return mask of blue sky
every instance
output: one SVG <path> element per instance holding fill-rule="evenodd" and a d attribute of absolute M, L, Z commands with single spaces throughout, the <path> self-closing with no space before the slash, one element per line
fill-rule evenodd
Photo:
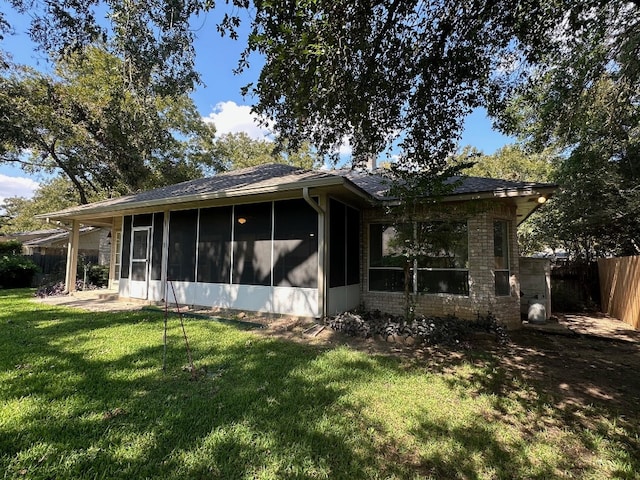
<path fill-rule="evenodd" d="M 215 29 L 217 19 L 212 12 L 192 22 L 198 38 L 196 42 L 196 67 L 202 75 L 203 85 L 196 89 L 192 97 L 202 116 L 214 122 L 219 133 L 245 131 L 256 139 L 268 133 L 252 120 L 250 113 L 251 98 L 243 98 L 240 93 L 240 88 L 255 79 L 259 73 L 260 59 L 254 58 L 250 70 L 241 75 L 235 75 L 231 72 L 236 66 L 239 55 L 245 45 L 244 38 L 237 41 L 226 38 L 220 38 Z M 16 15 L 7 11 L 9 20 L 15 28 L 15 35 L 4 37 L 3 48 L 12 53 L 16 62 L 30 65 L 43 70 L 50 69 L 43 53 L 35 51 L 27 35 L 29 17 Z M 466 119 L 465 128 L 460 145 L 471 145 L 488 154 L 514 140 L 493 130 L 484 110 L 476 110 Z M 43 178 L 36 175 L 27 174 L 20 169 L 8 164 L 0 164 L 0 203 L 5 197 L 16 196 L 29 197 Z"/>

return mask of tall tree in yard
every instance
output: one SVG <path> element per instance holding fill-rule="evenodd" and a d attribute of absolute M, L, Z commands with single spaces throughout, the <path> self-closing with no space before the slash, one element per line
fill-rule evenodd
<path fill-rule="evenodd" d="M 280 150 L 275 142 L 264 139 L 260 140 L 251 138 L 245 132 L 224 134 L 217 138 L 212 146 L 213 155 L 219 164 L 227 170 L 243 168 L 268 163 L 282 163 L 308 169 L 320 166 L 320 156 L 315 153 L 309 144 L 303 144 L 295 151 Z"/>
<path fill-rule="evenodd" d="M 54 210 L 59 210 L 80 204 L 79 195 L 72 182 L 63 176 L 58 176 L 42 183 L 34 193 L 33 198 L 29 199 L 18 197 L 6 198 L 0 206 L 0 210 L 4 211 L 4 221 L 0 228 L 0 234 L 8 234 L 43 229 L 50 229 L 56 227 L 34 217 L 39 214 Z M 95 196 L 89 200 L 97 199 Z"/>
<path fill-rule="evenodd" d="M 534 148 L 541 149 L 551 147 L 563 154 L 553 178 L 562 188 L 551 201 L 545 216 L 535 219 L 539 229 L 546 232 L 551 246 L 567 249 L 572 257 L 589 260 L 608 255 L 640 255 L 640 221 L 637 213 L 640 209 L 640 83 L 631 81 L 616 69 L 600 70 L 594 78 L 584 75 L 574 78 L 565 72 L 577 72 L 576 64 L 568 62 L 564 68 L 540 78 L 532 89 L 513 100 L 503 116 L 512 132 L 518 133 Z M 589 57 L 598 51 L 597 44 L 586 52 L 581 64 L 590 65 Z M 575 83 L 583 84 L 579 89 Z"/>
<path fill-rule="evenodd" d="M 255 111 L 273 121 L 279 137 L 293 149 L 307 140 L 322 153 L 336 153 L 339 146 L 348 138 L 357 162 L 385 151 L 391 145 L 399 145 L 400 161 L 408 168 L 429 173 L 442 172 L 460 134 L 464 115 L 479 105 L 487 106 L 493 115 L 500 114 L 513 96 L 536 79 L 559 68 L 565 58 L 578 58 L 594 36 L 600 36 L 599 57 L 593 56 L 575 72 L 587 71 L 586 81 L 601 69 L 615 69 L 630 82 L 637 80 L 638 1 L 614 0 L 484 0 L 466 3 L 452 0 L 384 0 L 376 1 L 328 0 L 277 2 L 234 0 L 220 4 L 206 0 L 129 2 L 105 1 L 110 26 L 96 22 L 98 0 L 79 0 L 71 2 L 36 2 L 41 8 L 33 8 L 32 36 L 48 51 L 62 56 L 100 38 L 108 38 L 108 45 L 123 61 L 122 73 L 128 91 L 180 94 L 189 92 L 200 79 L 194 68 L 193 30 L 189 22 L 197 15 L 228 6 L 217 31 L 237 37 L 241 21 L 249 22 L 249 42 L 237 68 L 248 68 L 251 53 L 259 53 L 265 60 L 257 82 L 245 89 L 256 96 Z M 12 0 L 17 10 L 30 8 L 34 2 Z"/>
<path fill-rule="evenodd" d="M 101 49 L 90 46 L 82 56 L 72 56 L 58 63 L 54 78 L 28 69 L 15 69 L 0 78 L 0 105 L 4 113 L 0 122 L 0 161 L 19 163 L 27 170 L 49 172 L 60 171 L 72 182 L 79 195 L 80 203 L 86 203 L 94 195 L 114 196 L 156 186 L 160 186 L 202 176 L 204 168 L 219 169 L 210 153 L 201 147 L 214 135 L 214 130 L 203 122 L 193 103 L 186 95 L 166 96 L 139 96 L 126 89 L 121 77 L 122 61 Z"/>

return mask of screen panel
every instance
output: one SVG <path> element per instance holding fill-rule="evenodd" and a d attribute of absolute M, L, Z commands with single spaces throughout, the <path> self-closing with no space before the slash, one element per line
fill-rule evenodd
<path fill-rule="evenodd" d="M 232 207 L 218 207 L 201 209 L 200 213 L 198 249 L 198 282 L 211 283 L 230 283 L 232 245 L 231 241 L 232 227 Z"/>
<path fill-rule="evenodd" d="M 347 240 L 346 245 L 346 281 L 347 285 L 360 284 L 360 246 L 361 242 L 360 231 L 360 213 L 355 209 L 348 207 L 346 209 L 346 236 Z"/>
<path fill-rule="evenodd" d="M 234 232 L 233 255 L 234 261 L 232 279 L 232 284 L 255 285 L 271 285 L 271 237 L 272 215 L 272 205 L 270 202 L 235 206 L 234 213 Z"/>
<path fill-rule="evenodd" d="M 167 272 L 168 280 L 181 281 L 195 281 L 195 275 L 196 239 L 198 210 L 175 211 L 170 213 L 169 224 L 168 272 Z"/>
<path fill-rule="evenodd" d="M 122 244 L 121 267 L 121 271 L 120 278 L 127 279 L 129 278 L 130 256 L 130 249 L 132 226 L 132 216 L 125 216 L 123 219 Z"/>
<path fill-rule="evenodd" d="M 152 214 L 138 214 L 133 216 L 133 225 L 134 227 L 145 226 L 151 226 L 152 224 Z"/>
<path fill-rule="evenodd" d="M 332 288 L 346 285 L 346 271 L 345 267 L 346 259 L 346 206 L 340 202 L 330 199 L 329 206 L 330 219 L 329 220 L 329 284 Z"/>
<path fill-rule="evenodd" d="M 280 201 L 274 203 L 274 251 L 273 284 L 277 286 L 290 286 L 295 287 L 318 288 L 318 214 L 304 199 Z"/>
<path fill-rule="evenodd" d="M 153 214 L 153 229 L 152 248 L 151 271 L 150 280 L 161 280 L 162 258 L 162 245 L 163 239 L 164 217 L 164 212 L 158 212 Z"/>

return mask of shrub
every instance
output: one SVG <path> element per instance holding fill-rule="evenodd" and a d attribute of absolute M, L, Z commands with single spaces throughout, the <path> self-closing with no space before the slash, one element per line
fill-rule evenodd
<path fill-rule="evenodd" d="M 22 251 L 22 243 L 16 240 L 10 240 L 8 241 L 0 242 L 0 256 L 9 255 L 19 255 Z"/>
<path fill-rule="evenodd" d="M 3 255 L 0 259 L 0 285 L 4 288 L 22 288 L 31 286 L 34 275 L 41 269 L 32 261 L 24 257 L 17 255 Z"/>
<path fill-rule="evenodd" d="M 92 265 L 88 267 L 87 276 L 87 283 L 95 286 L 96 287 L 104 287 L 108 285 L 109 277 L 109 265 Z"/>
<path fill-rule="evenodd" d="M 50 296 L 57 296 L 64 295 L 66 290 L 65 283 L 63 282 L 58 282 L 54 284 L 41 286 L 35 293 L 36 296 L 42 298 Z"/>

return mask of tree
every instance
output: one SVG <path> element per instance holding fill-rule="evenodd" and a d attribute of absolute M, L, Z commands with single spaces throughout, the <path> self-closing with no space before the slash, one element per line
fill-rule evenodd
<path fill-rule="evenodd" d="M 193 103 L 187 96 L 135 96 L 125 88 L 120 73 L 122 61 L 98 48 L 91 47 L 81 56 L 70 57 L 57 65 L 55 78 L 27 69 L 20 69 L 0 78 L 0 106 L 4 113 L 0 121 L 0 161 L 19 163 L 27 170 L 51 173 L 59 169 L 71 181 L 79 194 L 81 203 L 86 203 L 96 194 L 114 196 L 152 187 L 164 185 L 202 176 L 204 167 L 217 171 L 219 167 L 210 152 L 203 147 L 211 146 L 214 130 L 202 120 Z"/>
<path fill-rule="evenodd" d="M 55 228 L 56 227 L 34 217 L 36 215 L 52 211 L 61 210 L 65 208 L 78 205 L 80 200 L 79 195 L 74 186 L 68 179 L 62 176 L 58 176 L 40 184 L 39 188 L 34 192 L 34 196 L 30 199 L 19 197 L 6 198 L 0 208 L 4 213 L 5 220 L 0 228 L 0 233 L 5 234 L 24 232 L 34 230 Z"/>
<path fill-rule="evenodd" d="M 639 60 L 635 53 L 640 31 L 639 1 L 613 0 L 479 0 L 474 2 L 397 0 L 364 1 L 332 0 L 277 2 L 232 0 L 217 30 L 236 37 L 242 19 L 248 19 L 250 36 L 238 69 L 246 68 L 251 54 L 257 52 L 266 59 L 257 83 L 246 88 L 257 96 L 256 112 L 272 120 L 281 139 L 295 149 L 304 141 L 310 141 L 321 153 L 334 152 L 348 138 L 357 161 L 378 154 L 395 141 L 401 148 L 401 161 L 411 166 L 418 164 L 426 171 L 440 171 L 455 146 L 465 114 L 478 105 L 486 105 L 497 117 L 513 97 L 546 73 L 557 71 L 566 58 L 576 59 L 589 51 L 588 63 L 565 72 L 572 87 L 589 84 L 602 70 L 612 69 L 633 83 L 637 78 Z M 199 79 L 194 69 L 193 32 L 188 22 L 195 16 L 221 6 L 209 0 L 129 2 L 106 0 L 111 25 L 100 25 L 96 20 L 97 0 L 46 2 L 34 12 L 32 35 L 49 53 L 66 54 L 100 38 L 109 38 L 108 46 L 123 60 L 123 75 L 130 91 L 181 94 L 189 91 Z M 16 9 L 27 9 L 33 2 L 11 0 Z"/>
<path fill-rule="evenodd" d="M 554 148 L 564 154 L 553 179 L 562 187 L 550 203 L 547 217 L 539 221 L 539 228 L 547 232 L 556 246 L 566 249 L 572 257 L 587 260 L 606 255 L 635 255 L 640 253 L 640 224 L 637 213 L 640 207 L 640 83 L 628 81 L 620 71 L 609 69 L 601 71 L 596 79 L 591 79 L 578 89 L 572 85 L 562 86 L 568 75 L 563 70 L 576 71 L 575 61 L 567 61 L 565 68 L 541 77 L 531 90 L 512 100 L 503 118 L 512 131 L 520 134 L 532 148 Z M 595 53 L 585 51 L 582 63 L 588 64 L 588 58 Z"/>
<path fill-rule="evenodd" d="M 308 145 L 304 145 L 296 152 L 291 153 L 278 150 L 273 142 L 266 140 L 257 140 L 250 138 L 245 132 L 225 134 L 217 138 L 212 149 L 214 156 L 219 164 L 228 170 L 270 163 L 283 163 L 303 168 L 310 169 L 319 165 L 320 157 L 313 152 Z"/>
<path fill-rule="evenodd" d="M 463 162 L 473 157 L 474 162 L 472 166 L 464 169 L 463 173 L 470 176 L 474 176 L 505 179 L 513 181 L 530 182 L 551 182 L 555 166 L 558 160 L 557 156 L 550 152 L 537 153 L 529 151 L 521 144 L 511 144 L 500 148 L 494 154 L 486 155 L 470 147 L 466 147 L 458 158 L 462 158 Z"/>
<path fill-rule="evenodd" d="M 546 150 L 541 153 L 537 153 L 526 148 L 525 144 L 513 144 L 504 146 L 491 155 L 485 155 L 471 147 L 465 147 L 460 155 L 456 156 L 455 163 L 465 162 L 473 158 L 473 165 L 463 170 L 464 175 L 506 179 L 512 181 L 531 182 L 553 182 L 556 178 L 556 171 L 562 160 L 560 156 L 551 150 Z M 519 225 L 518 232 L 519 251 L 523 254 L 533 254 L 542 251 L 546 248 L 557 244 L 556 240 L 551 238 L 548 226 L 550 215 L 557 215 L 556 211 L 550 208 L 548 204 L 537 210 L 527 219 Z"/>

